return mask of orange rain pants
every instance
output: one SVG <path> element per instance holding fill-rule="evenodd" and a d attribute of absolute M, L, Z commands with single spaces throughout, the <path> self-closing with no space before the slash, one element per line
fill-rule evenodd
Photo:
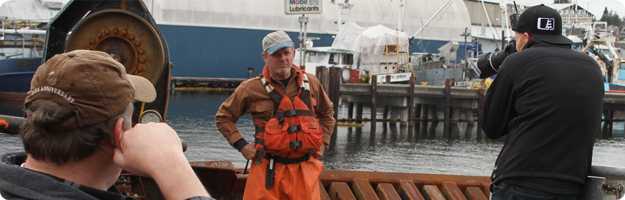
<path fill-rule="evenodd" d="M 312 156 L 309 160 L 294 164 L 284 164 L 275 162 L 275 168 L 274 185 L 269 189 L 266 188 L 265 183 L 267 168 L 269 163 L 268 159 L 263 159 L 260 164 L 253 163 L 250 170 L 250 173 L 247 179 L 243 199 L 248 200 L 320 200 L 320 184 L 319 177 L 323 169 L 323 163 Z"/>

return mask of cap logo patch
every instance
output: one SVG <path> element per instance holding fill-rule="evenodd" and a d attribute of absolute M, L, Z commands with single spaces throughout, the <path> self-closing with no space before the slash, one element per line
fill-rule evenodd
<path fill-rule="evenodd" d="M 59 96 L 63 98 L 70 103 L 74 103 L 75 100 L 68 94 L 62 90 L 60 89 L 48 86 L 44 86 L 42 87 L 36 88 L 29 91 L 28 94 L 30 95 L 34 95 L 41 92 L 46 92 L 51 93 L 55 95 Z"/>
<path fill-rule="evenodd" d="M 554 31 L 555 29 L 555 18 L 538 18 L 537 23 L 537 29 L 539 30 L 550 31 Z"/>

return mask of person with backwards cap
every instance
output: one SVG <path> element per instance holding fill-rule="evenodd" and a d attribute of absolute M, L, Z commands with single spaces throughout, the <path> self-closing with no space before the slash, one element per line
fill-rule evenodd
<path fill-rule="evenodd" d="M 294 44 L 290 37 L 283 31 L 276 31 L 265 36 L 262 41 L 264 67 L 261 75 L 242 82 L 230 97 L 223 102 L 216 115 L 216 125 L 227 141 L 247 159 L 252 162 L 250 173 L 247 179 L 244 194 L 244 200 L 257 199 L 283 199 L 316 200 L 320 199 L 320 187 L 319 176 L 323 169 L 320 159 L 329 143 L 335 124 L 333 105 L 320 83 L 313 75 L 307 74 L 297 66 L 293 64 L 294 50 Z M 251 144 L 245 140 L 235 125 L 238 119 L 246 113 L 251 113 L 255 129 L 254 140 Z"/>
<path fill-rule="evenodd" d="M 124 66 L 104 52 L 85 50 L 77 50 L 56 55 L 37 68 L 31 83 L 31 88 L 26 97 L 24 105 L 26 116 L 26 121 L 20 134 L 26 153 L 26 158 L 13 159 L 13 163 L 0 163 L 0 199 L 35 199 L 39 200 L 70 199 L 96 200 L 129 199 L 110 188 L 114 185 L 123 169 L 136 173 L 152 177 L 158 184 L 161 191 L 166 199 L 211 199 L 195 174 L 182 151 L 181 142 L 174 129 L 163 123 L 138 124 L 132 128 L 133 101 L 150 102 L 156 98 L 156 91 L 150 81 L 142 77 L 127 74 Z"/>
<path fill-rule="evenodd" d="M 600 69 L 595 61 L 587 55 L 571 50 L 571 41 L 562 35 L 562 19 L 556 10 L 543 5 L 529 7 L 519 16 L 517 24 L 513 26 L 516 36 L 516 53 L 508 56 L 498 70 L 497 76 L 487 93 L 480 120 L 485 133 L 491 138 L 505 137 L 504 144 L 496 161 L 492 176 L 492 200 L 523 199 L 579 199 L 591 165 L 594 140 L 593 135 L 600 131 L 601 116 L 604 91 Z"/>

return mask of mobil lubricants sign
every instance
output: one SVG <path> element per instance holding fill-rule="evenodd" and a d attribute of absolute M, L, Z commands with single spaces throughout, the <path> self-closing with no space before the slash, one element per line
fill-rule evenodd
<path fill-rule="evenodd" d="M 322 0 L 285 0 L 285 6 L 286 4 L 285 10 L 286 14 L 291 15 L 312 14 L 321 14 L 322 10 Z"/>

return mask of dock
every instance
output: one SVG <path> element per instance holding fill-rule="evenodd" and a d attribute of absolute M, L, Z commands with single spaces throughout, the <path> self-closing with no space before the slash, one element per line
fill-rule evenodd
<path fill-rule="evenodd" d="M 435 138 L 457 139 L 464 138 L 481 140 L 486 138 L 478 122 L 480 105 L 484 98 L 485 92 L 484 88 L 472 88 L 456 86 L 454 80 L 447 80 L 444 85 L 425 85 L 417 84 L 414 74 L 407 83 L 386 83 L 376 80 L 376 76 L 372 76 L 370 83 L 346 83 L 341 80 L 342 69 L 335 67 L 318 67 L 315 75 L 320 81 L 334 104 L 336 118 L 340 125 L 347 126 L 350 132 L 354 129 L 362 129 L 364 123 L 370 122 L 369 132 L 374 138 L 381 122 L 383 128 L 398 126 L 405 127 L 409 137 L 430 139 Z M 174 77 L 172 83 L 172 89 L 181 92 L 231 92 L 246 78 L 211 78 L 189 77 Z M 615 122 L 625 122 L 625 93 L 616 93 L 606 92 L 604 99 L 604 114 L 601 132 L 595 133 L 595 138 L 606 139 L 617 137 L 613 134 Z M 347 107 L 347 113 L 338 113 Z"/>
<path fill-rule="evenodd" d="M 339 110 L 339 105 L 347 106 L 347 119 L 340 118 L 337 111 L 336 116 L 339 122 L 350 123 L 361 123 L 366 121 L 371 123 L 369 132 L 373 138 L 377 132 L 377 124 L 382 122 L 384 127 L 398 123 L 408 128 L 408 135 L 420 138 L 428 138 L 441 137 L 449 139 L 456 139 L 460 137 L 482 139 L 484 134 L 478 122 L 480 105 L 484 98 L 485 90 L 480 88 L 474 89 L 454 86 L 454 80 L 447 80 L 443 86 L 417 85 L 413 74 L 407 84 L 397 84 L 379 83 L 374 75 L 369 83 L 345 83 L 341 80 L 342 68 L 318 68 L 316 74 L 334 103 L 335 110 Z M 614 137 L 613 131 L 615 122 L 625 122 L 625 93 L 613 93 L 607 92 L 604 98 L 604 111 L 602 131 L 594 134 L 596 138 L 605 139 Z M 367 121 L 362 117 L 366 107 L 370 111 Z M 442 123 L 442 135 L 436 135 L 438 126 Z M 464 133 L 459 132 L 464 128 Z"/>

